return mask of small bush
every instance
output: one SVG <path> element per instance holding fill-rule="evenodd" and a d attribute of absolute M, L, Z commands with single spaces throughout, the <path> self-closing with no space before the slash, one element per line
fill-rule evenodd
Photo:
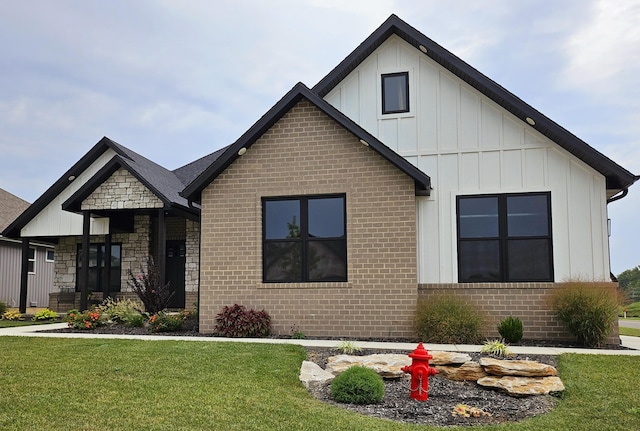
<path fill-rule="evenodd" d="M 22 318 L 22 314 L 18 311 L 12 310 L 14 311 L 5 311 L 2 315 L 2 319 L 7 320 L 15 321 L 23 319 Z"/>
<path fill-rule="evenodd" d="M 599 347 L 605 344 L 612 330 L 617 318 L 617 301 L 615 296 L 596 283 L 571 282 L 553 290 L 549 298 L 549 304 L 558 318 L 581 345 L 589 347 Z"/>
<path fill-rule="evenodd" d="M 8 305 L 4 302 L 0 301 L 0 316 L 1 316 L 7 311 L 8 307 Z"/>
<path fill-rule="evenodd" d="M 523 335 L 523 324 L 521 320 L 517 317 L 509 316 L 509 317 L 501 321 L 497 328 L 499 333 L 507 343 L 517 343 L 522 339 Z"/>
<path fill-rule="evenodd" d="M 483 332 L 485 321 L 483 313 L 476 307 L 466 302 L 461 298 L 450 295 L 446 295 L 419 301 L 415 321 L 415 328 L 416 334 L 421 341 L 429 343 L 468 344 L 479 344 L 483 339 Z"/>
<path fill-rule="evenodd" d="M 64 319 L 68 324 L 68 326 L 75 329 L 90 330 L 103 325 L 105 322 L 105 318 L 101 316 L 100 310 L 95 309 L 87 310 L 83 312 L 74 309 L 67 312 Z"/>
<path fill-rule="evenodd" d="M 146 269 L 142 264 L 140 267 L 140 274 L 136 275 L 130 270 L 128 272 L 128 285 L 136 294 L 143 304 L 147 313 L 154 314 L 165 309 L 168 305 L 170 300 L 174 293 L 170 288 L 170 282 L 160 286 L 160 278 L 157 267 L 152 257 L 148 256 L 146 260 Z"/>
<path fill-rule="evenodd" d="M 384 383 L 382 379 L 374 370 L 360 366 L 352 366 L 334 379 L 331 385 L 331 394 L 333 399 L 338 402 L 342 403 L 363 405 L 379 403 L 382 399 L 384 395 Z"/>
<path fill-rule="evenodd" d="M 149 317 L 149 327 L 152 332 L 173 332 L 182 330 L 186 318 L 185 314 L 181 313 L 171 313 L 159 312 Z"/>
<path fill-rule="evenodd" d="M 338 351 L 343 354 L 352 355 L 356 353 L 360 353 L 363 349 L 354 342 L 355 341 L 341 340 L 339 344 L 333 349 Z"/>
<path fill-rule="evenodd" d="M 34 321 L 45 320 L 51 320 L 56 319 L 59 317 L 58 313 L 48 309 L 49 308 L 45 308 L 35 314 L 32 320 Z"/>
<path fill-rule="evenodd" d="M 261 337 L 269 335 L 271 318 L 266 311 L 256 311 L 252 309 L 248 310 L 243 305 L 234 304 L 232 307 L 225 306 L 222 311 L 216 317 L 216 325 L 215 330 L 217 334 L 227 337 Z"/>

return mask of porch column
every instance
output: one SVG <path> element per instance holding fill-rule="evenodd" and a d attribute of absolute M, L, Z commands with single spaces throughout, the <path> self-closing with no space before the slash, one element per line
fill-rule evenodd
<path fill-rule="evenodd" d="M 22 238 L 22 245 L 21 250 L 22 254 L 21 258 L 21 277 L 20 286 L 19 309 L 19 313 L 26 313 L 27 299 L 28 277 L 29 251 L 30 251 L 29 242 L 28 238 Z"/>
<path fill-rule="evenodd" d="M 105 277 L 105 284 L 103 294 L 103 300 L 110 296 L 111 272 L 111 250 L 112 246 L 111 241 L 112 240 L 111 233 L 107 233 L 105 236 L 105 254 L 104 261 L 105 259 L 104 267 L 106 272 Z"/>
<path fill-rule="evenodd" d="M 157 246 L 158 254 L 156 261 L 156 267 L 158 271 L 158 274 L 160 286 L 164 286 L 166 277 L 165 271 L 166 261 L 166 235 L 165 212 L 164 208 L 158 211 L 158 227 L 157 238 L 158 242 Z"/>
<path fill-rule="evenodd" d="M 90 238 L 90 213 L 87 211 L 83 211 L 83 226 L 82 249 L 82 266 L 80 276 L 80 311 L 85 311 L 88 307 L 88 294 L 89 272 Z"/>

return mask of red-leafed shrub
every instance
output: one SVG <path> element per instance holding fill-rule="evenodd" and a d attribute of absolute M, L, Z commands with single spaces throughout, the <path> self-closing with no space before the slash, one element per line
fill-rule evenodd
<path fill-rule="evenodd" d="M 232 307 L 225 306 L 222 311 L 216 317 L 216 326 L 215 330 L 218 335 L 237 338 L 248 337 L 261 337 L 269 335 L 271 318 L 265 310 L 259 311 L 251 309 L 247 310 L 243 305 L 234 304 Z"/>

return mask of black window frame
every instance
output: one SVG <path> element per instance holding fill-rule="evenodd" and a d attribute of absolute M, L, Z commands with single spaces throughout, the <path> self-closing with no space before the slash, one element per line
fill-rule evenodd
<path fill-rule="evenodd" d="M 348 282 L 347 233 L 347 205 L 346 194 L 323 194 L 319 195 L 282 196 L 276 197 L 262 197 L 262 279 L 263 283 L 311 283 L 344 282 Z M 310 200 L 321 199 L 335 199 L 337 198 L 342 199 L 343 215 L 342 237 L 333 237 L 319 238 L 310 236 L 308 231 L 309 215 L 309 211 L 308 204 Z M 266 202 L 279 202 L 281 201 L 298 201 L 300 204 L 299 238 L 284 238 L 267 239 L 267 229 Z M 309 244 L 313 243 L 324 242 L 330 242 L 337 243 L 341 242 L 341 250 L 344 254 L 344 277 L 335 277 L 319 279 L 315 279 L 310 275 L 308 255 Z M 268 269 L 267 264 L 268 259 L 267 254 L 267 250 L 269 244 L 280 243 L 284 242 L 300 244 L 301 249 L 300 278 L 284 279 L 276 280 L 267 278 Z"/>
<path fill-rule="evenodd" d="M 103 286 L 103 273 L 106 269 L 104 266 L 104 254 L 106 254 L 106 247 L 105 243 L 91 243 L 89 246 L 90 249 L 96 246 L 96 258 L 98 263 L 95 276 L 96 286 L 91 286 L 91 273 L 89 277 L 90 283 L 88 290 L 91 292 L 106 292 L 105 286 Z M 120 252 L 120 264 L 117 278 L 111 277 L 111 285 L 108 290 L 110 292 L 120 292 L 122 287 L 121 279 L 122 267 L 122 243 L 112 243 L 111 245 L 112 249 L 119 246 Z M 76 250 L 76 291 L 80 293 L 80 278 L 82 262 L 81 258 L 82 244 L 78 243 Z M 115 268 L 112 261 L 111 269 Z M 103 253 L 103 248 L 105 248 L 105 252 Z"/>
<path fill-rule="evenodd" d="M 404 72 L 398 72 L 381 74 L 382 115 L 390 114 L 406 113 L 410 112 L 410 101 L 409 72 L 408 71 Z M 393 78 L 403 76 L 405 80 L 404 90 L 406 99 L 406 109 L 387 109 L 387 102 L 386 97 L 385 84 L 386 78 Z"/>
<path fill-rule="evenodd" d="M 457 256 L 458 276 L 458 282 L 462 283 L 495 282 L 501 283 L 508 282 L 554 282 L 554 269 L 552 223 L 551 192 L 528 192 L 526 193 L 484 194 L 466 195 L 459 195 L 456 199 Z M 527 197 L 546 196 L 546 213 L 547 230 L 546 234 L 514 235 L 509 235 L 508 214 L 507 203 L 509 198 L 514 197 Z M 497 214 L 498 232 L 497 236 L 487 236 L 461 237 L 460 204 L 461 200 L 475 198 L 497 198 Z M 467 278 L 463 277 L 463 263 L 461 254 L 464 243 L 481 242 L 497 242 L 499 270 L 497 278 L 485 278 L 479 277 Z M 547 241 L 546 250 L 548 261 L 544 267 L 548 272 L 548 276 L 534 277 L 518 277 L 509 273 L 511 253 L 515 253 L 515 243 L 519 242 L 521 247 L 527 241 L 539 241 Z M 513 243 L 510 248 L 509 242 Z"/>

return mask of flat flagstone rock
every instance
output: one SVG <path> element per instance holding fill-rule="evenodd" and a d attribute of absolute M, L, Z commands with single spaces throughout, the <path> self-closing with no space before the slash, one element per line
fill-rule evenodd
<path fill-rule="evenodd" d="M 495 376 L 489 376 L 480 379 L 476 382 L 481 386 L 495 388 L 507 392 L 509 395 L 518 397 L 523 396 L 542 395 L 546 395 L 552 392 L 560 392 L 565 390 L 563 383 L 559 377 L 525 377 L 505 376 L 501 377 Z"/>
<path fill-rule="evenodd" d="M 476 381 L 481 378 L 489 376 L 477 362 L 469 361 L 460 366 L 440 365 L 436 365 L 435 368 L 439 370 L 441 376 L 454 381 Z"/>
<path fill-rule="evenodd" d="M 465 353 L 455 352 L 438 351 L 429 352 L 433 357 L 429 362 L 430 365 L 461 365 L 471 361 L 472 360 L 471 356 Z"/>
<path fill-rule="evenodd" d="M 499 376 L 511 376 L 534 377 L 540 377 L 557 376 L 557 370 L 552 366 L 535 361 L 521 360 L 500 360 L 492 358 L 484 357 L 479 359 L 479 363 L 488 374 Z"/>
<path fill-rule="evenodd" d="M 336 375 L 341 373 L 353 366 L 362 366 L 373 369 L 384 378 L 400 378 L 406 375 L 400 368 L 411 364 L 411 359 L 407 355 L 399 354 L 374 354 L 364 356 L 344 355 L 340 355 L 329 357 L 327 361 L 326 371 Z"/>
<path fill-rule="evenodd" d="M 323 383 L 328 382 L 333 380 L 335 376 L 332 373 L 328 372 L 315 363 L 310 361 L 303 361 L 301 369 L 299 378 L 301 382 L 305 385 L 305 387 L 309 388 L 310 383 Z"/>

